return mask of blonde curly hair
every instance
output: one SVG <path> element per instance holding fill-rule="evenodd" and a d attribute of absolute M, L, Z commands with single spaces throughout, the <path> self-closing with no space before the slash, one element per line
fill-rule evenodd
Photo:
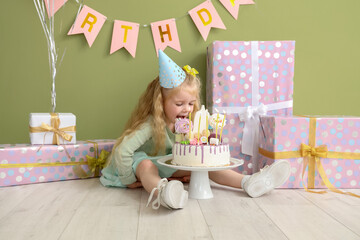
<path fill-rule="evenodd" d="M 166 99 L 170 98 L 179 91 L 185 90 L 196 96 L 196 101 L 194 105 L 193 112 L 200 110 L 200 100 L 201 84 L 199 78 L 189 74 L 185 70 L 186 77 L 183 83 L 178 87 L 170 89 L 166 89 L 160 86 L 159 77 L 155 78 L 152 82 L 150 82 L 145 91 L 141 96 L 137 104 L 125 126 L 125 130 L 117 140 L 113 148 L 112 153 L 113 154 L 117 146 L 119 146 L 126 136 L 129 136 L 137 130 L 151 117 L 150 119 L 153 131 L 153 139 L 156 146 L 152 155 L 156 155 L 165 152 L 166 126 L 165 119 L 165 115 L 163 106 Z M 111 155 L 108 159 L 112 159 Z"/>

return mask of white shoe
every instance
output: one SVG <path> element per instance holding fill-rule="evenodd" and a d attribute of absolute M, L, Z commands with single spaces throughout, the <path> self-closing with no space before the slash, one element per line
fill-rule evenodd
<path fill-rule="evenodd" d="M 161 205 L 167 208 L 172 209 L 178 209 L 185 208 L 183 207 L 187 204 L 188 198 L 188 192 L 184 190 L 184 187 L 182 182 L 175 180 L 168 182 L 167 178 L 162 178 L 159 182 L 156 188 L 153 189 L 150 194 L 146 207 L 148 206 L 151 201 L 156 190 L 158 190 L 158 194 L 156 198 L 152 203 L 152 208 L 154 209 L 158 209 Z"/>
<path fill-rule="evenodd" d="M 288 161 L 284 160 L 280 160 L 275 162 L 269 166 L 266 166 L 258 172 L 250 176 L 250 178 L 245 181 L 244 185 L 244 189 L 248 195 L 255 198 L 261 196 L 277 187 L 281 186 L 290 176 L 290 165 Z"/>

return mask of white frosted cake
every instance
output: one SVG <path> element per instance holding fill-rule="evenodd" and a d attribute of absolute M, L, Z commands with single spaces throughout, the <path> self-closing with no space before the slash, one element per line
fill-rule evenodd
<path fill-rule="evenodd" d="M 172 164 L 178 165 L 189 166 L 213 167 L 230 165 L 230 153 L 228 144 L 212 145 L 188 145 L 177 143 L 175 143 L 173 147 L 173 157 Z"/>

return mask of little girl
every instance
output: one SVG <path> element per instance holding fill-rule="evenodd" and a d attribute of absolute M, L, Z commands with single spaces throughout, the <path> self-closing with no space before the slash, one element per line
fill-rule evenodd
<path fill-rule="evenodd" d="M 183 183 L 177 180 L 167 181 L 168 177 L 182 177 L 189 176 L 191 172 L 174 169 L 158 164 L 157 160 L 172 153 L 172 147 L 175 141 L 175 122 L 177 118 L 184 118 L 198 111 L 200 104 L 200 91 L 201 85 L 196 70 L 188 67 L 182 69 L 159 49 L 159 77 L 153 80 L 140 98 L 137 105 L 125 127 L 125 131 L 117 141 L 109 158 L 107 167 L 102 170 L 101 183 L 105 186 L 112 186 L 134 188 L 143 186 L 149 195 L 148 205 L 155 194 L 156 199 L 152 204 L 153 209 L 158 209 L 161 205 L 170 209 L 181 209 L 186 205 L 188 198 L 188 192 L 184 190 Z M 288 161 L 278 161 L 259 172 L 252 175 L 243 175 L 232 170 L 214 171 L 209 171 L 209 178 L 216 183 L 245 190 L 250 197 L 258 197 L 281 185 L 289 177 L 290 167 Z"/>

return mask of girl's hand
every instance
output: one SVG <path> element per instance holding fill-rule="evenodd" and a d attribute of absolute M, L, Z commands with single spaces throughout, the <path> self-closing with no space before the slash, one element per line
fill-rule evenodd
<path fill-rule="evenodd" d="M 132 189 L 137 188 L 138 188 L 142 187 L 142 183 L 138 181 L 136 182 L 135 182 L 131 184 L 127 185 L 127 187 Z"/>

